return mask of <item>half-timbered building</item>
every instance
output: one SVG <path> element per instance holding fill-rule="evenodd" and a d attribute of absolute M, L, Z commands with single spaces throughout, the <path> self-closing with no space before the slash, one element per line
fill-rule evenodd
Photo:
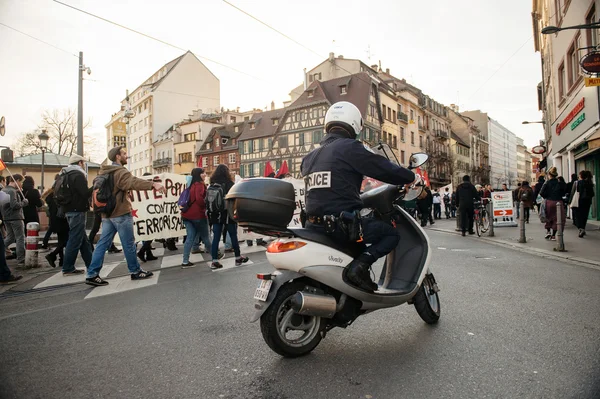
<path fill-rule="evenodd" d="M 372 78 L 365 72 L 326 81 L 313 81 L 307 89 L 287 108 L 281 124 L 277 130 L 267 158 L 276 164 L 272 167 L 278 168 L 283 161 L 287 161 L 289 173 L 296 177 L 300 177 L 300 169 L 302 158 L 317 147 L 324 134 L 324 121 L 326 112 L 331 105 L 339 101 L 349 101 L 358 107 L 363 117 L 364 127 L 359 139 L 370 144 L 378 143 L 381 139 L 381 129 L 382 119 L 380 99 L 377 81 Z"/>
<path fill-rule="evenodd" d="M 212 128 L 204 142 L 200 148 L 196 153 L 197 160 L 201 160 L 201 165 L 205 170 L 209 177 L 220 163 L 227 165 L 232 173 L 240 174 L 240 158 L 238 148 L 238 142 L 248 122 L 239 122 Z"/>
<path fill-rule="evenodd" d="M 267 162 L 271 160 L 269 157 L 273 139 L 285 112 L 285 108 L 255 113 L 247 122 L 240 137 L 238 146 L 241 163 L 240 173 L 241 177 L 259 177 L 264 175 L 265 166 Z M 278 169 L 281 163 L 274 159 L 271 165 L 274 169 Z"/>

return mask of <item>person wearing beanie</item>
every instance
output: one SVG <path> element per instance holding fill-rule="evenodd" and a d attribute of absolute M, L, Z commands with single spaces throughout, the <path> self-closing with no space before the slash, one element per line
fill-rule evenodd
<path fill-rule="evenodd" d="M 70 196 L 68 203 L 61 205 L 61 211 L 66 217 L 69 227 L 69 235 L 65 248 L 62 269 L 63 275 L 70 275 L 83 274 L 84 270 L 74 268 L 77 256 L 80 252 L 86 267 L 89 267 L 92 256 L 92 248 L 88 239 L 85 228 L 86 220 L 86 214 L 90 207 L 91 190 L 88 186 L 86 167 L 86 161 L 84 157 L 74 154 L 69 159 L 69 165 L 61 170 L 60 175 L 66 175 L 65 179 L 70 191 Z"/>
<path fill-rule="evenodd" d="M 161 193 L 166 193 L 164 186 L 160 183 L 134 177 L 125 167 L 129 156 L 125 147 L 119 146 L 109 150 L 108 157 L 112 164 L 102 166 L 98 176 L 112 174 L 114 183 L 113 192 L 116 201 L 116 205 L 110 214 L 102 213 L 102 233 L 93 254 L 91 263 L 87 271 L 86 285 L 101 286 L 108 285 L 107 281 L 103 280 L 99 275 L 103 265 L 105 253 L 113 241 L 115 234 L 119 234 L 131 279 L 136 280 L 144 279 L 154 276 L 152 272 L 145 271 L 140 268 L 136 252 L 136 246 L 133 225 L 132 207 L 128 194 L 130 190 L 140 191 L 153 189 Z"/>

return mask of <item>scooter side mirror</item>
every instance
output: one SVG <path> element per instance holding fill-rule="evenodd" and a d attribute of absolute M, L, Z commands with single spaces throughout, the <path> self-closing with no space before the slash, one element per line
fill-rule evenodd
<path fill-rule="evenodd" d="M 409 165 L 409 169 L 414 169 L 421 166 L 425 163 L 426 163 L 429 157 L 429 155 L 424 153 L 416 153 L 411 155 Z"/>

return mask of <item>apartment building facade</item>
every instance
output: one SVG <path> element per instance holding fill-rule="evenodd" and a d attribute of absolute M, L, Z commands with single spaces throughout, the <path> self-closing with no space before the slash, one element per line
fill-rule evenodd
<path fill-rule="evenodd" d="M 192 109 L 202 109 L 217 113 L 220 108 L 220 81 L 198 59 L 194 54 L 188 51 L 184 54 L 165 64 L 135 89 L 122 102 L 123 108 L 129 108 L 133 111 L 134 115 L 129 121 L 127 142 L 129 150 L 130 160 L 128 167 L 135 176 L 140 176 L 144 173 L 152 173 L 166 169 L 162 162 L 160 167 L 155 170 L 154 165 L 155 153 L 164 151 L 174 153 L 169 143 L 168 132 L 174 124 L 185 118 Z M 154 148 L 156 141 L 158 148 Z"/>
<path fill-rule="evenodd" d="M 561 0 L 534 0 L 532 9 L 535 51 L 540 53 L 542 68 L 542 81 L 538 88 L 539 100 L 539 107 L 543 112 L 545 125 L 545 143 L 548 150 L 544 155 L 548 167 L 555 166 L 560 174 L 566 178 L 573 174 L 585 169 L 593 173 L 596 190 L 595 200 L 589 215 L 589 219 L 600 220 L 600 191 L 598 180 L 600 173 L 600 122 L 599 107 L 600 89 L 594 85 L 586 86 L 585 77 L 595 77 L 599 74 L 591 74 L 582 67 L 585 56 L 596 57 L 593 53 L 599 50 L 600 36 L 598 29 L 566 29 L 552 34 L 543 34 L 542 29 L 548 26 L 555 26 L 563 29 L 581 25 L 587 25 L 599 22 L 600 0 L 565 1 Z"/>

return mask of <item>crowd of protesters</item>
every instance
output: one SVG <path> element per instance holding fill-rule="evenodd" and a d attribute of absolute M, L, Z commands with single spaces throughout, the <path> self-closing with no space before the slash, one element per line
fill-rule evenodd
<path fill-rule="evenodd" d="M 158 259 L 152 253 L 152 241 L 143 241 L 138 252 L 133 227 L 132 206 L 128 194 L 130 190 L 153 190 L 164 193 L 165 189 L 161 183 L 133 176 L 125 167 L 128 159 L 125 147 L 115 147 L 108 152 L 108 159 L 112 164 L 102 166 L 98 176 L 112 174 L 114 207 L 109 214 L 97 212 L 91 234 L 86 234 L 86 216 L 92 207 L 92 187 L 88 187 L 88 177 L 86 171 L 86 160 L 78 155 L 71 156 L 68 165 L 55 178 L 55 182 L 63 181 L 68 185 L 70 196 L 67 202 L 58 203 L 54 185 L 41 196 L 31 177 L 14 174 L 6 178 L 0 176 L 0 214 L 2 218 L 2 238 L 0 242 L 0 284 L 17 282 L 22 277 L 11 273 L 5 260 L 17 257 L 17 267 L 25 266 L 25 225 L 31 222 L 39 222 L 38 209 L 46 203 L 49 220 L 49 226 L 42 242 L 42 249 L 49 249 L 49 241 L 53 232 L 58 236 L 58 245 L 44 257 L 53 268 L 58 260 L 63 276 L 86 274 L 86 283 L 95 287 L 109 284 L 100 275 L 106 252 L 121 252 L 113 243 L 114 236 L 118 233 L 132 281 L 153 277 L 153 273 L 142 269 L 138 260 L 144 262 Z M 200 253 L 200 240 L 211 254 L 210 269 L 218 269 L 223 266 L 218 261 L 224 256 L 218 248 L 222 232 L 227 232 L 227 237 L 235 256 L 235 264 L 240 265 L 249 261 L 248 257 L 241 255 L 237 234 L 237 225 L 229 217 L 225 208 L 209 211 L 206 205 L 206 193 L 212 187 L 219 187 L 223 198 L 235 182 L 226 165 L 219 165 L 211 177 L 211 186 L 205 184 L 207 176 L 202 168 L 192 169 L 190 184 L 191 204 L 182 215 L 187 234 L 184 244 L 182 268 L 195 266 L 189 261 L 190 253 Z M 75 264 L 80 254 L 87 270 L 76 269 Z M 166 239 L 164 245 L 169 249 L 176 249 L 175 239 Z M 102 231 L 97 244 L 93 245 L 101 223 Z M 16 243 L 15 255 L 7 247 Z M 211 226 L 214 239 L 210 234 Z"/>

